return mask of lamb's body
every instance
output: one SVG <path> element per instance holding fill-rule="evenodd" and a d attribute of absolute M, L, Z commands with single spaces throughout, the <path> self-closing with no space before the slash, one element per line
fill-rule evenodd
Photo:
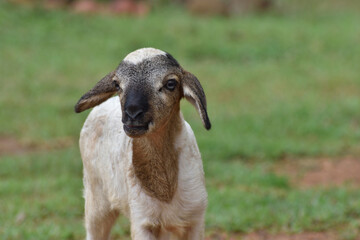
<path fill-rule="evenodd" d="M 170 239 L 170 235 L 175 235 L 184 239 L 192 239 L 197 240 L 203 238 L 203 224 L 207 200 L 202 162 L 193 132 L 189 125 L 183 118 L 180 111 L 177 116 L 180 120 L 180 128 L 175 137 L 174 145 L 178 155 L 177 162 L 178 166 L 177 185 L 172 198 L 169 202 L 162 201 L 148 194 L 144 189 L 141 183 L 134 173 L 133 158 L 133 139 L 126 135 L 123 129 L 121 108 L 119 98 L 114 97 L 94 108 L 89 115 L 81 131 L 80 147 L 84 168 L 84 188 L 85 186 L 87 239 L 107 239 L 112 225 L 120 211 L 131 220 L 132 235 L 133 239 Z"/>
<path fill-rule="evenodd" d="M 204 218 L 207 200 L 202 162 L 193 132 L 190 127 L 184 120 L 180 111 L 180 100 L 184 97 L 194 105 L 199 113 L 204 127 L 210 130 L 211 124 L 207 114 L 206 97 L 199 81 L 194 75 L 184 70 L 171 55 L 160 50 L 151 48 L 143 48 L 128 54 L 115 70 L 105 76 L 92 89 L 82 96 L 75 106 L 75 111 L 79 112 L 95 107 L 88 117 L 81 132 L 80 145 L 84 168 L 85 223 L 88 240 L 106 240 L 119 213 L 125 214 L 131 221 L 131 235 L 134 240 L 176 239 L 200 240 L 204 238 Z M 119 97 L 111 98 L 115 93 Z"/>

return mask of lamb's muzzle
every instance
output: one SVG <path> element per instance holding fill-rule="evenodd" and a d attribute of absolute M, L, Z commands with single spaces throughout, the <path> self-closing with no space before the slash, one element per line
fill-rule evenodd
<path fill-rule="evenodd" d="M 195 106 L 206 129 L 212 128 L 207 113 L 206 97 L 198 79 L 192 74 L 184 70 L 170 54 L 151 48 L 144 48 L 128 54 L 117 68 L 102 79 L 88 92 L 81 97 L 74 109 L 78 112 L 94 107 L 84 124 L 80 137 L 80 149 L 84 167 L 85 222 L 88 239 L 108 239 L 112 225 L 120 212 L 130 218 L 132 238 L 140 240 L 153 239 L 204 239 L 204 216 L 207 204 L 207 196 L 201 157 L 191 128 L 183 118 L 180 109 L 180 100 L 184 97 Z M 115 93 L 119 96 L 110 99 Z"/>

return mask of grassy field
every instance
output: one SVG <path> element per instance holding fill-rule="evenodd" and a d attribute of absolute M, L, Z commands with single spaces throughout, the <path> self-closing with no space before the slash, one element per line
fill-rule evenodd
<path fill-rule="evenodd" d="M 138 48 L 150 46 L 170 52 L 188 70 L 198 76 L 207 94 L 209 113 L 214 128 L 209 132 L 204 130 L 195 110 L 185 101 L 182 106 L 185 117 L 194 129 L 203 157 L 209 195 L 209 206 L 206 219 L 206 231 L 249 232 L 260 230 L 271 232 L 335 231 L 342 240 L 356 239 L 360 231 L 360 190 L 346 185 L 328 188 L 318 187 L 302 188 L 293 183 L 288 176 L 280 175 L 270 169 L 284 159 L 297 160 L 322 157 L 339 158 L 350 155 L 356 157 L 360 155 L 360 4 L 355 1 L 340 2 L 332 0 L 326 3 L 307 1 L 281 1 L 278 9 L 266 14 L 257 14 L 234 18 L 209 18 L 193 16 L 175 7 L 160 8 L 144 18 L 87 15 L 77 15 L 63 11 L 47 11 L 16 6 L 0 2 L 0 137 L 15 139 L 28 149 L 22 154 L 3 153 L 0 158 L 0 239 L 83 239 L 82 166 L 77 144 L 78 135 L 87 113 L 75 114 L 73 108 L 79 97 L 116 66 L 126 54 Z M 113 232 L 115 237 L 128 236 L 129 223 L 121 218 Z"/>

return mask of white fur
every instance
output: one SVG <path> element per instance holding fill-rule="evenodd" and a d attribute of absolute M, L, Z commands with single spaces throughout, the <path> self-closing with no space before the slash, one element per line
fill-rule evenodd
<path fill-rule="evenodd" d="M 158 239 L 176 239 L 173 232 L 179 232 L 184 233 L 182 239 L 201 240 L 204 236 L 204 216 L 207 203 L 207 196 L 205 185 L 203 167 L 201 158 L 192 129 L 182 116 L 182 129 L 175 142 L 175 146 L 180 152 L 178 161 L 179 165 L 178 186 L 171 203 L 165 203 L 147 195 L 132 172 L 132 139 L 124 133 L 121 118 L 121 108 L 119 98 L 115 97 L 92 109 L 81 131 L 80 148 L 84 166 L 84 190 L 86 209 L 87 239 L 108 239 L 110 230 L 119 212 L 130 218 L 132 238 L 138 240 L 151 240 L 156 238 L 149 230 L 149 226 L 161 226 L 161 231 Z"/>
<path fill-rule="evenodd" d="M 158 49 L 150 48 L 142 48 L 128 54 L 124 59 L 124 61 L 129 62 L 133 64 L 137 64 L 147 59 L 149 59 L 159 55 L 166 55 L 166 53 L 165 52 Z"/>

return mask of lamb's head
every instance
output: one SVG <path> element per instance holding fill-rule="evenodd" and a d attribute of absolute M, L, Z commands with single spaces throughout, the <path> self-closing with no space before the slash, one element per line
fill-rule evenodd
<path fill-rule="evenodd" d="M 174 58 L 169 54 L 160 50 L 149 48 L 143 48 L 129 54 L 125 58 L 115 70 L 107 75 L 102 79 L 88 92 L 81 97 L 75 107 L 75 112 L 80 112 L 100 104 L 115 94 L 119 95 L 122 111 L 122 121 L 126 134 L 131 137 L 138 137 L 150 133 L 159 129 L 171 119 L 171 116 L 179 111 L 180 105 L 180 100 L 183 96 L 194 105 L 199 113 L 205 128 L 210 130 L 211 126 L 207 113 L 205 94 L 197 78 L 192 74 L 184 70 Z"/>

